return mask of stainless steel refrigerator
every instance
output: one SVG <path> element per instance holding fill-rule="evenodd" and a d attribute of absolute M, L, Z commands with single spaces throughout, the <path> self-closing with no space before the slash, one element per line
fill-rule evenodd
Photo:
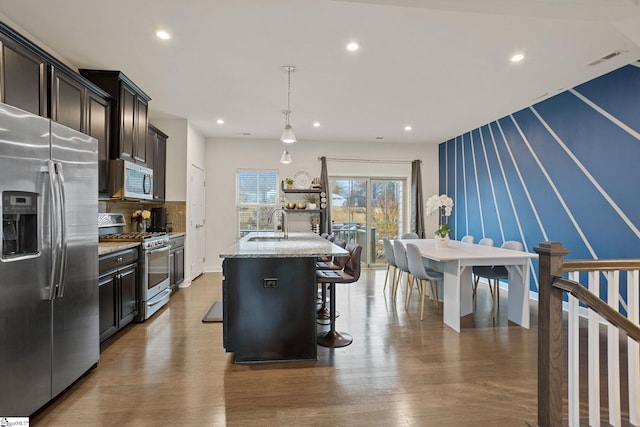
<path fill-rule="evenodd" d="M 98 266 L 97 205 L 97 143 L 95 139 L 46 119 L 0 103 L 0 208 L 2 215 L 0 269 L 0 416 L 28 416 L 51 400 L 96 364 L 99 358 Z"/>

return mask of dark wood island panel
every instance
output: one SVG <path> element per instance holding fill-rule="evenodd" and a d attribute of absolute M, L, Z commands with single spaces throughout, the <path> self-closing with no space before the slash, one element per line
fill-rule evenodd
<path fill-rule="evenodd" d="M 226 351 L 235 353 L 235 363 L 317 360 L 316 305 L 317 286 L 315 275 L 315 262 L 318 257 L 346 255 L 347 251 L 316 234 L 299 232 L 289 233 L 286 237 L 280 233 L 254 232 L 242 238 L 220 254 L 223 260 L 223 343 Z"/>
<path fill-rule="evenodd" d="M 235 353 L 235 363 L 310 360 L 317 360 L 315 301 L 317 290 L 315 279 L 315 258 L 226 258 L 223 264 L 223 312 L 224 344 L 226 351 Z"/>

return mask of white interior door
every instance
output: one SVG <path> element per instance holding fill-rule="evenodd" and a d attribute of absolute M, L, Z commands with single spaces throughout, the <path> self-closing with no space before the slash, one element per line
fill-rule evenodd
<path fill-rule="evenodd" d="M 202 274 L 204 269 L 205 249 L 205 171 L 192 164 L 190 178 L 190 195 L 189 218 L 190 251 L 191 269 L 191 281 Z"/>

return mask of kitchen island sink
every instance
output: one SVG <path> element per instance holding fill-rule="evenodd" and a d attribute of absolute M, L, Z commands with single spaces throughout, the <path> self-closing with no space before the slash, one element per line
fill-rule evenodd
<path fill-rule="evenodd" d="M 315 278 L 315 260 L 321 256 L 345 255 L 347 251 L 312 233 L 290 233 L 287 239 L 277 233 L 251 233 L 220 254 L 223 259 L 223 343 L 226 351 L 235 353 L 235 363 L 251 363 L 284 361 L 317 360 L 316 327 L 316 302 L 317 286 Z"/>
<path fill-rule="evenodd" d="M 287 240 L 287 238 L 283 236 L 255 236 L 248 239 L 249 242 L 255 242 L 253 241 L 262 242 L 278 242 L 283 240 Z"/>

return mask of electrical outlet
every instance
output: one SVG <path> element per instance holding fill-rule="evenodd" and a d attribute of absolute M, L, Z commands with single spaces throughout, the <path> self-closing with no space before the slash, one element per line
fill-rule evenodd
<path fill-rule="evenodd" d="M 277 288 L 278 286 L 278 279 L 276 278 L 264 278 L 263 281 L 263 288 Z"/>

